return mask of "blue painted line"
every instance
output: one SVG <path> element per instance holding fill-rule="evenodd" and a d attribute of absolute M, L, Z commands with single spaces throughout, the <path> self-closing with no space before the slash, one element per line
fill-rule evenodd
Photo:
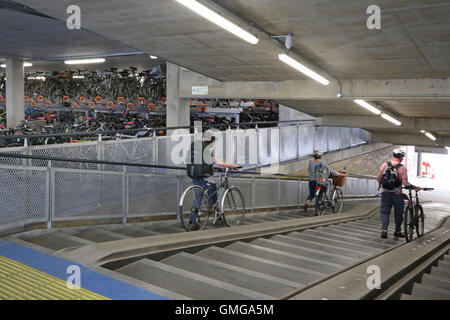
<path fill-rule="evenodd" d="M 75 262 L 54 256 L 47 255 L 37 251 L 6 241 L 0 240 L 0 255 L 19 262 L 60 279 L 66 281 L 70 275 L 66 273 L 68 266 L 75 265 L 81 268 L 81 287 L 113 300 L 168 300 L 168 298 L 121 281 L 96 272 L 91 270 L 87 267 Z"/>

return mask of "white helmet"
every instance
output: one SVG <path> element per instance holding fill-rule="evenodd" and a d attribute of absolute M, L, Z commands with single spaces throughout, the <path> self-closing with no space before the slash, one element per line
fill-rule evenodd
<path fill-rule="evenodd" d="M 314 150 L 313 155 L 315 159 L 319 159 L 321 158 L 323 154 L 322 152 L 318 150 Z"/>
<path fill-rule="evenodd" d="M 395 149 L 393 152 L 393 156 L 396 158 L 404 158 L 405 156 L 405 152 L 401 149 L 397 148 L 399 149 Z"/>

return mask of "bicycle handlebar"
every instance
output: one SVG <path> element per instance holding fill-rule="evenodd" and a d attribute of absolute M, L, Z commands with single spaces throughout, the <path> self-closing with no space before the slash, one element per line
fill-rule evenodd
<path fill-rule="evenodd" d="M 404 187 L 406 188 L 404 189 L 408 190 L 412 190 L 416 189 L 413 187 L 415 186 L 409 185 Z M 418 191 L 430 191 L 434 190 L 434 188 L 422 188 Z"/>

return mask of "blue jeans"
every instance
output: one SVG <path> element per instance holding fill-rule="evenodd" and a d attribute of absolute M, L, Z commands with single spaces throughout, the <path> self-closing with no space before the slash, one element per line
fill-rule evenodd
<path fill-rule="evenodd" d="M 309 183 L 309 198 L 308 196 L 307 200 L 312 201 L 315 197 L 317 183 L 316 180 L 310 180 Z"/>
<path fill-rule="evenodd" d="M 217 187 L 215 183 L 211 183 L 207 184 L 207 180 L 202 178 L 197 178 L 199 179 L 193 179 L 193 185 L 196 185 L 208 190 L 209 196 L 210 194 L 210 199 L 211 205 L 212 205 L 216 204 L 217 200 Z M 203 196 L 200 191 L 195 191 L 195 199 L 193 204 L 193 208 L 191 209 L 191 213 L 190 217 L 189 222 L 193 222 L 196 220 L 197 216 L 197 212 L 201 205 L 202 200 Z"/>
<path fill-rule="evenodd" d="M 394 207 L 395 221 L 395 232 L 401 232 L 401 226 L 403 222 L 404 204 L 404 199 L 402 194 L 398 194 L 391 192 L 382 192 L 381 199 L 381 214 L 382 230 L 388 230 L 389 223 L 392 206 Z"/>

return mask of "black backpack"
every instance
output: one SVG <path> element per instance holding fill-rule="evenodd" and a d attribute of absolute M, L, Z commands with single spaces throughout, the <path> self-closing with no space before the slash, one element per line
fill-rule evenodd
<path fill-rule="evenodd" d="M 383 188 L 384 189 L 390 191 L 396 191 L 400 186 L 401 188 L 402 183 L 399 178 L 398 172 L 398 168 L 399 168 L 403 165 L 400 163 L 393 167 L 391 161 L 387 162 L 387 167 L 384 171 L 381 180 L 380 184 Z"/>
<path fill-rule="evenodd" d="M 205 163 L 203 156 L 203 153 L 205 149 L 208 145 L 208 143 L 204 142 L 202 144 L 202 154 L 201 156 L 202 160 L 202 164 L 195 164 L 194 162 L 196 154 L 195 147 L 194 143 L 191 144 L 191 153 L 190 151 L 191 159 L 191 163 L 187 165 L 187 174 L 189 178 L 195 179 L 204 178 L 213 175 L 213 166 Z"/>

